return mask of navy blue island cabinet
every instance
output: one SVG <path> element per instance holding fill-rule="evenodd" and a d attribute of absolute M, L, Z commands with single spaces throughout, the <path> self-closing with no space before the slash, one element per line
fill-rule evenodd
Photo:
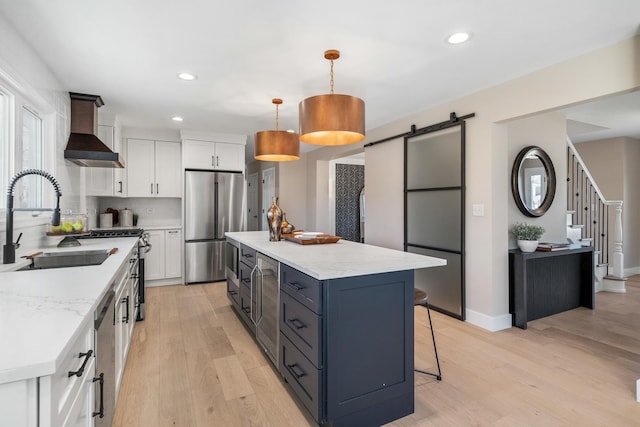
<path fill-rule="evenodd" d="M 413 298 L 414 276 L 413 270 L 391 272 L 325 280 L 318 280 L 284 264 L 280 264 L 280 352 L 279 371 L 296 395 L 321 426 L 378 426 L 413 413 L 414 409 L 414 380 L 413 373 L 414 343 Z"/>

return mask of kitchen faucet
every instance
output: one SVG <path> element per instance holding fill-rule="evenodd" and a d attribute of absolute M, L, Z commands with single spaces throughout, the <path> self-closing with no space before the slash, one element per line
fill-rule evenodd
<path fill-rule="evenodd" d="M 15 175 L 10 182 L 8 189 L 7 196 L 6 225 L 6 243 L 3 247 L 3 264 L 15 263 L 15 252 L 19 245 L 20 236 L 17 241 L 13 243 L 13 211 L 53 211 L 52 220 L 52 225 L 57 227 L 60 223 L 60 209 L 59 207 L 61 194 L 59 185 L 54 177 L 48 173 L 41 170 L 33 169 L 28 169 L 20 172 Z M 56 194 L 56 206 L 54 209 L 46 208 L 13 208 L 13 190 L 16 183 L 19 179 L 27 175 L 39 175 L 50 181 L 54 187 Z"/>

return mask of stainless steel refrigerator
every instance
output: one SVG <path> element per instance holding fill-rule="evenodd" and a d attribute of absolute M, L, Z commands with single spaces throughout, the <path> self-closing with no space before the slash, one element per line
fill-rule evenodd
<path fill-rule="evenodd" d="M 225 276 L 225 231 L 242 231 L 244 220 L 244 216 L 242 212 L 244 191 L 244 181 L 242 173 L 185 170 L 185 219 L 184 223 L 185 231 L 185 283 L 194 283 L 224 280 Z"/>

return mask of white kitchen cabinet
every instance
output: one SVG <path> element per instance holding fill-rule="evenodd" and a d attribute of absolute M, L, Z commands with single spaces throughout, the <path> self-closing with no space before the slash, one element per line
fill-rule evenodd
<path fill-rule="evenodd" d="M 174 142 L 133 139 L 128 139 L 127 143 L 128 157 L 127 177 L 128 197 L 181 197 L 182 183 L 182 173 L 180 159 L 181 153 L 180 144 Z"/>
<path fill-rule="evenodd" d="M 164 274 L 165 250 L 164 230 L 148 230 L 148 240 L 152 247 L 150 251 L 145 254 L 145 281 L 164 279 Z"/>
<path fill-rule="evenodd" d="M 165 230 L 149 230 L 149 240 L 152 245 L 152 250 L 145 255 L 145 280 L 155 280 L 181 278 L 182 272 L 182 231 L 179 229 L 169 229 Z"/>
<path fill-rule="evenodd" d="M 182 272 L 181 265 L 181 256 L 183 243 L 181 230 L 177 229 L 173 230 L 165 230 L 165 278 L 172 278 L 181 277 Z"/>
<path fill-rule="evenodd" d="M 126 197 L 126 169 L 120 168 L 103 168 L 91 167 L 85 168 L 87 191 L 87 195 L 94 196 L 105 196 Z M 124 148 L 121 143 L 120 128 L 117 124 L 113 126 L 109 125 L 98 125 L 98 129 L 97 136 L 103 143 L 115 152 L 119 153 L 124 160 Z M 125 168 L 128 166 L 125 158 Z"/>
<path fill-rule="evenodd" d="M 183 160 L 183 168 L 188 169 L 214 170 L 237 171 L 244 172 L 244 162 L 245 146 L 241 144 L 214 142 L 185 140 L 182 144 Z"/>

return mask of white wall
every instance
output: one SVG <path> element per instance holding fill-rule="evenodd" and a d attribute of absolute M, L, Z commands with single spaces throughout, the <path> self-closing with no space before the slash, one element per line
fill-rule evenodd
<path fill-rule="evenodd" d="M 69 117 L 70 101 L 68 92 L 62 90 L 62 85 L 31 48 L 4 18 L 0 17 L 0 78 L 9 84 L 11 90 L 21 92 L 42 116 L 46 124 L 44 131 L 46 161 L 49 166 L 44 168 L 53 175 L 60 185 L 62 196 L 60 201 L 62 209 L 86 209 L 84 178 L 79 167 L 63 159 L 63 153 L 69 134 Z M 30 249 L 52 243 L 44 235 L 46 228 L 44 224 L 48 221 L 49 213 L 43 214 L 38 218 L 34 219 L 28 214 L 17 213 L 15 217 L 14 237 L 23 232 L 19 253 L 24 253 Z M 53 188 L 47 182 L 44 186 L 44 206 L 53 206 L 55 198 Z M 4 201 L 0 205 L 2 212 L 0 220 L 0 240 L 4 243 L 5 239 L 4 226 Z M 19 172 L 14 166 L 12 174 Z M 20 137 L 18 129 L 16 137 Z M 2 189 L 4 195 L 6 189 Z"/>
<path fill-rule="evenodd" d="M 638 89 L 640 85 L 640 39 L 636 37 L 615 45 L 576 58 L 445 104 L 392 122 L 379 128 L 367 130 L 367 138 L 363 143 L 342 147 L 326 147 L 309 153 L 307 164 L 307 207 L 309 226 L 318 225 L 320 216 L 328 202 L 322 196 L 322 185 L 316 180 L 323 178 L 318 165 L 361 149 L 365 143 L 408 132 L 412 124 L 421 127 L 447 120 L 451 111 L 461 116 L 473 112 L 476 116 L 468 121 L 466 127 L 467 157 L 466 268 L 466 286 L 467 320 L 492 331 L 510 327 L 511 319 L 508 313 L 508 259 L 511 192 L 508 184 L 512 163 L 509 127 L 513 121 L 603 96 Z M 365 185 L 367 189 L 367 213 L 366 238 L 368 242 L 394 247 L 402 240 L 403 220 L 389 220 L 390 216 L 402 217 L 401 177 L 403 169 L 401 143 L 392 141 L 365 149 L 366 162 Z M 554 213 L 543 219 L 555 230 L 555 224 L 564 220 L 564 214 L 560 214 L 562 192 L 557 192 L 558 202 L 554 203 Z M 548 147 L 554 164 L 561 165 L 565 160 L 563 139 L 562 150 Z M 481 203 L 485 206 L 485 217 L 473 217 L 470 212 L 472 204 Z"/>
<path fill-rule="evenodd" d="M 517 207 L 512 197 L 508 197 L 509 203 L 508 224 L 510 225 L 516 222 L 524 222 L 543 226 L 546 230 L 541 240 L 552 242 L 565 242 L 567 237 L 566 226 L 567 199 L 566 190 L 566 179 L 567 173 L 566 160 L 566 119 L 562 113 L 547 113 L 523 119 L 515 120 L 507 125 L 508 130 L 509 152 L 508 156 L 510 165 L 514 163 L 516 157 L 520 150 L 528 146 L 539 146 L 551 157 L 556 175 L 556 186 L 554 200 L 547 213 L 540 217 L 532 218 L 521 213 Z M 509 233 L 510 248 L 516 248 L 515 238 Z M 512 170 L 510 169 L 505 179 L 510 180 Z"/>

